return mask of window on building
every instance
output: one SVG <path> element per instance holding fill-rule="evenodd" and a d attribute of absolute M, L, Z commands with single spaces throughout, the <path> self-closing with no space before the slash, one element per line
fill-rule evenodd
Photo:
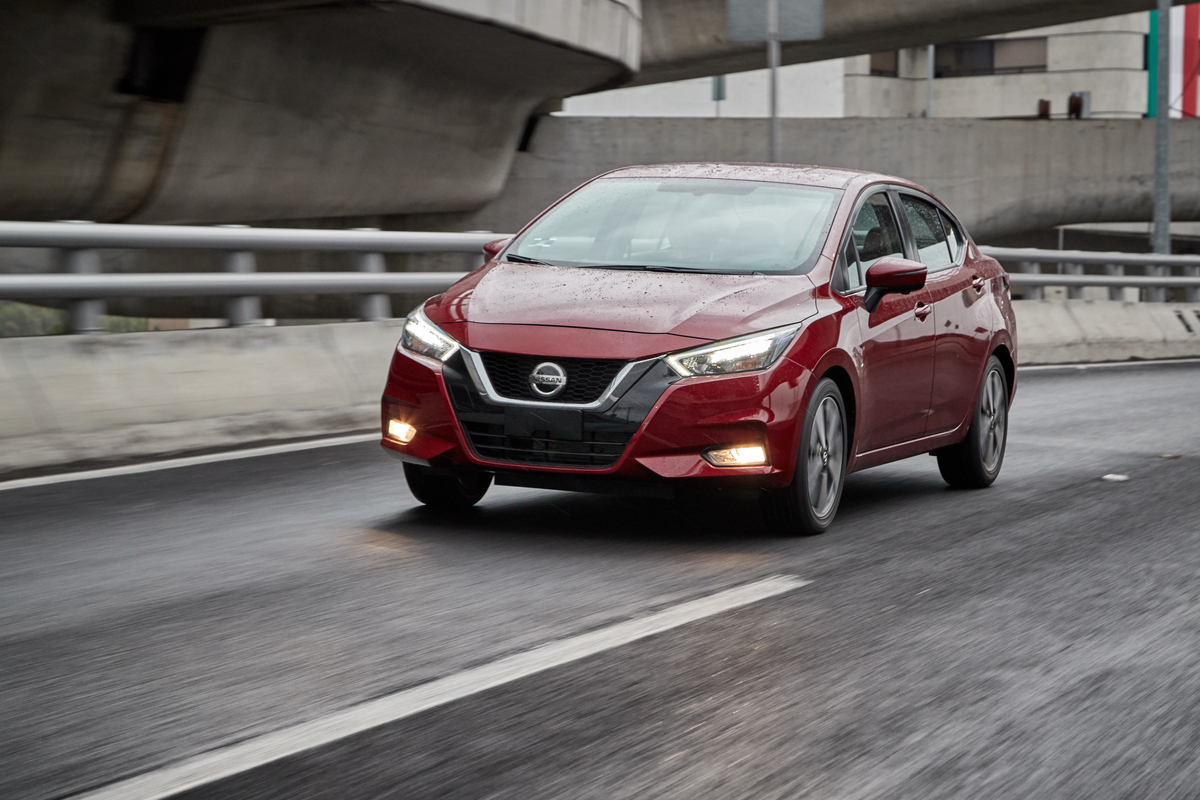
<path fill-rule="evenodd" d="M 870 75 L 874 76 L 889 77 L 898 77 L 898 54 L 896 50 L 886 52 L 871 54 L 870 59 Z"/>
<path fill-rule="evenodd" d="M 955 42 L 937 46 L 935 58 L 935 77 L 941 78 L 1034 72 L 1045 72 L 1047 68 L 1047 39 L 1043 37 L 1031 38 Z"/>
<path fill-rule="evenodd" d="M 981 41 L 955 42 L 937 46 L 935 53 L 935 77 L 940 78 L 960 77 L 993 74 L 994 66 L 993 40 L 982 40 Z"/>
<path fill-rule="evenodd" d="M 995 74 L 1007 74 L 1033 72 L 1045 72 L 1047 68 L 1047 39 L 1044 37 L 1031 38 L 995 40 L 993 60 Z"/>

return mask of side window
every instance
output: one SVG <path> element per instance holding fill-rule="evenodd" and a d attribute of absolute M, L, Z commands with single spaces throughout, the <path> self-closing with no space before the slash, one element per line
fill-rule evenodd
<path fill-rule="evenodd" d="M 857 249 L 859 266 L 858 285 L 862 285 L 866 270 L 879 259 L 890 256 L 904 258 L 904 250 L 897 222 L 885 193 L 881 192 L 870 197 L 861 209 L 853 225 L 852 236 Z"/>
<path fill-rule="evenodd" d="M 858 261 L 853 237 L 847 239 L 840 260 L 844 270 L 844 284 L 841 288 L 842 291 L 853 291 L 863 286 L 864 282 Z"/>
<path fill-rule="evenodd" d="M 902 195 L 901 202 L 914 237 L 920 260 L 931 270 L 941 269 L 951 265 L 953 260 L 946 233 L 943 227 L 939 210 L 931 204 L 912 196 Z"/>
<path fill-rule="evenodd" d="M 939 210 L 940 216 L 947 235 L 948 244 L 950 249 L 952 262 L 956 262 L 960 255 L 965 242 L 963 235 L 955 222 L 943 211 Z"/>

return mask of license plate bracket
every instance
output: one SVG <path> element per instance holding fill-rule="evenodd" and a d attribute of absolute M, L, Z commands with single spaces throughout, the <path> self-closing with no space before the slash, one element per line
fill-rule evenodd
<path fill-rule="evenodd" d="M 540 438 L 547 437 L 551 439 L 566 441 L 583 441 L 583 417 L 581 411 L 570 409 L 555 409 L 507 407 L 505 411 L 504 428 L 506 436 L 527 438 L 534 437 Z"/>

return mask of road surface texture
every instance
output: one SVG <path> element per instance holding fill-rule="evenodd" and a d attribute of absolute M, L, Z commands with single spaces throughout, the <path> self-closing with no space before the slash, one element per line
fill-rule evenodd
<path fill-rule="evenodd" d="M 751 501 L 735 495 L 678 503 L 494 487 L 473 515 L 444 520 L 415 505 L 398 467 L 371 443 L 0 492 L 0 798 L 64 798 L 170 765 L 535 648 L 777 575 L 802 577 L 809 584 L 491 688 L 193 786 L 178 796 L 192 798 L 1023 798 L 1196 797 L 1200 780 L 1200 363 L 1022 370 L 1003 473 L 991 490 L 950 491 L 930 458 L 920 457 L 851 476 L 835 526 L 821 538 L 791 539 L 768 536 Z"/>

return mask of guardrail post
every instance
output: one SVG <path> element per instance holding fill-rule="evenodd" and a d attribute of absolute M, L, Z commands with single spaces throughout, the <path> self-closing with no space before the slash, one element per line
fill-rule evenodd
<path fill-rule="evenodd" d="M 1166 302 L 1167 289 L 1163 287 L 1146 288 L 1143 299 L 1149 302 Z M 1160 277 L 1166 277 L 1170 275 L 1170 265 L 1145 266 L 1145 274 Z"/>
<path fill-rule="evenodd" d="M 1110 301 L 1119 301 L 1124 300 L 1125 295 L 1125 291 L 1124 287 L 1116 286 L 1108 287 L 1108 297 Z M 1106 275 L 1117 277 L 1122 277 L 1126 274 L 1124 265 L 1112 264 L 1106 264 L 1105 269 Z"/>
<path fill-rule="evenodd" d="M 374 321 L 393 318 L 390 299 L 387 294 L 360 295 L 358 306 L 358 315 L 361 320 L 368 321 Z M 382 273 L 386 272 L 385 256 L 381 253 L 356 253 L 354 257 L 354 267 L 356 271 L 370 273 Z M 358 228 L 354 230 L 371 231 L 378 231 L 380 228 Z"/>
<path fill-rule="evenodd" d="M 256 325 L 262 317 L 261 299 L 255 296 L 237 296 L 228 299 L 226 305 L 226 316 L 231 327 Z M 254 273 L 256 269 L 256 260 L 253 252 L 243 251 L 225 252 L 221 258 L 223 271 L 231 273 Z"/>
<path fill-rule="evenodd" d="M 68 307 L 68 332 L 73 334 L 98 332 L 104 329 L 101 319 L 106 310 L 106 304 L 104 300 L 93 299 L 71 300 Z M 98 274 L 100 270 L 100 260 L 98 251 L 92 250 L 75 250 L 68 249 L 61 251 L 66 272 L 74 274 Z"/>
<path fill-rule="evenodd" d="M 1188 287 L 1185 294 L 1187 302 L 1200 302 L 1200 287 Z M 1200 278 L 1200 267 L 1192 266 L 1194 267 L 1186 267 L 1184 271 L 1187 276 Z"/>
<path fill-rule="evenodd" d="M 68 305 L 68 314 L 67 329 L 69 333 L 92 333 L 104 330 L 100 318 L 106 312 L 106 301 L 94 299 L 71 300 Z M 62 249 L 60 255 L 64 271 L 73 274 L 97 274 L 101 271 L 98 251 L 86 249 Z M 71 224 L 95 224 L 88 220 L 67 220 Z"/>
<path fill-rule="evenodd" d="M 1083 276 L 1084 272 L 1084 268 L 1082 264 L 1066 263 L 1062 265 L 1062 274 Z M 1066 289 L 1066 295 L 1068 299 L 1083 299 L 1083 286 L 1068 286 Z"/>
<path fill-rule="evenodd" d="M 1040 286 L 1027 286 L 1025 292 L 1025 299 L 1038 300 L 1044 299 L 1044 289 Z M 1024 273 L 1037 274 L 1041 272 L 1040 265 L 1036 262 L 1020 262 L 1020 271 Z"/>
<path fill-rule="evenodd" d="M 258 324 L 262 318 L 261 299 L 255 296 L 238 296 L 229 298 L 226 303 L 226 316 L 231 327 L 249 326 Z M 256 262 L 255 253 L 248 251 L 231 251 L 222 254 L 221 259 L 222 271 L 230 273 L 256 273 Z M 242 225 L 222 225 L 228 228 L 245 228 L 250 226 Z"/>

